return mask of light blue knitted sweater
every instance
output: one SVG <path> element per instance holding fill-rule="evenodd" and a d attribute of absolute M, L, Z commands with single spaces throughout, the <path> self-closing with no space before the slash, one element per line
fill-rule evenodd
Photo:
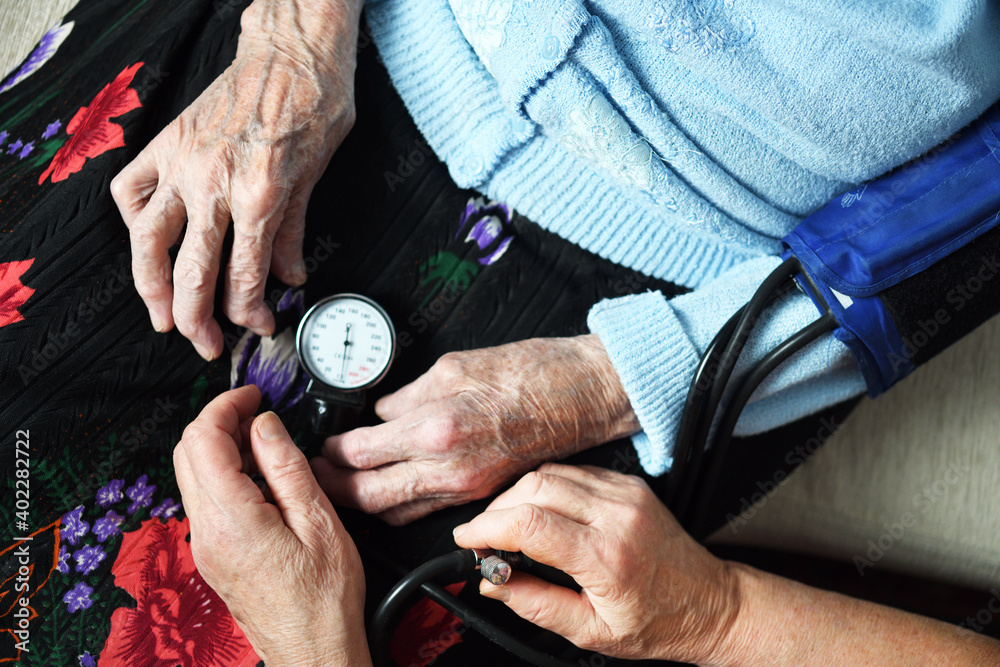
<path fill-rule="evenodd" d="M 716 0 L 368 0 L 367 15 L 373 37 L 394 84 L 421 131 L 460 186 L 474 188 L 506 202 L 543 227 L 584 248 L 634 270 L 692 288 L 693 292 L 668 301 L 655 291 L 603 301 L 592 308 L 587 322 L 607 347 L 644 430 L 633 438 L 645 470 L 654 475 L 668 470 L 681 410 L 697 360 L 717 330 L 777 263 L 780 240 L 802 218 L 838 194 L 924 152 L 972 120 L 1000 96 L 1000 14 L 997 3 L 968 0 L 801 0 L 749 2 Z M 848 350 L 829 335 L 793 357 L 759 388 L 738 426 L 738 434 L 761 432 L 863 392 L 865 384 Z M 750 342 L 743 367 L 818 315 L 801 294 L 783 303 Z"/>

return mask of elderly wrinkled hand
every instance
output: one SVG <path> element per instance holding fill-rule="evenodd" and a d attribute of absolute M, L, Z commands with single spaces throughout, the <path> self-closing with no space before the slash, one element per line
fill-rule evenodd
<path fill-rule="evenodd" d="M 163 332 L 175 326 L 207 360 L 220 356 L 224 344 L 221 328 L 213 316 L 213 302 L 220 269 L 223 239 L 232 220 L 235 235 L 232 252 L 224 271 L 224 313 L 230 320 L 265 336 L 273 332 L 274 320 L 262 297 L 269 270 L 283 282 L 297 286 L 306 280 L 302 251 L 306 208 L 311 191 L 354 120 L 353 82 L 360 6 L 359 0 L 257 0 L 244 12 L 237 54 L 233 64 L 166 128 L 112 181 L 112 193 L 130 233 L 135 284 L 148 309 L 154 329 Z M 183 235 L 174 266 L 168 252 Z"/>
<path fill-rule="evenodd" d="M 533 559 L 566 572 L 583 588 L 579 593 L 518 572 L 501 588 L 482 580 L 480 588 L 483 595 L 500 600 L 525 619 L 561 635 L 582 648 L 621 658 L 672 660 L 706 665 L 714 663 L 737 616 L 740 596 L 736 577 L 726 563 L 714 557 L 689 537 L 641 479 L 598 468 L 546 464 L 494 500 L 484 513 L 455 530 L 455 542 L 463 548 L 489 548 L 521 552 Z"/>
<path fill-rule="evenodd" d="M 361 428 L 326 440 L 322 455 L 311 461 L 318 480 L 336 502 L 377 514 L 391 524 L 405 523 L 441 508 L 487 496 L 511 479 L 545 461 L 557 460 L 584 449 L 638 431 L 640 427 L 618 377 L 598 337 L 592 335 L 569 338 L 532 339 L 496 347 L 444 355 L 427 373 L 393 394 L 383 397 L 374 408 L 385 424 Z"/>
<path fill-rule="evenodd" d="M 250 386 L 230 391 L 213 400 L 186 429 L 174 452 L 175 473 L 191 528 L 191 547 L 196 566 L 207 583 L 218 593 L 260 657 L 269 665 L 370 665 L 363 620 L 365 581 L 359 554 L 325 494 L 320 489 L 303 454 L 296 447 L 276 415 L 269 413 L 253 418 L 260 401 L 258 388 Z M 270 503 L 248 474 L 262 474 L 275 504 Z"/>

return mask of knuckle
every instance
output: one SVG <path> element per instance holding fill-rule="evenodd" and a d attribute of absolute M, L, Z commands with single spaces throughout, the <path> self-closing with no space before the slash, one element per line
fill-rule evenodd
<path fill-rule="evenodd" d="M 209 266 L 192 258 L 188 258 L 177 262 L 174 269 L 174 282 L 177 287 L 186 291 L 198 293 L 213 290 L 215 286 L 214 273 Z"/>
<path fill-rule="evenodd" d="M 650 538 L 654 534 L 646 517 L 641 512 L 627 511 L 619 507 L 613 518 L 615 523 L 613 527 L 606 527 L 601 535 L 599 543 L 604 554 L 603 559 L 608 567 L 613 571 L 628 571 L 628 563 L 635 558 L 636 541 L 643 541 Z"/>
<path fill-rule="evenodd" d="M 291 457 L 287 459 L 272 461 L 268 467 L 267 474 L 267 480 L 269 484 L 276 483 L 285 486 L 292 495 L 301 495 L 306 478 L 305 474 L 308 466 L 303 454 L 297 448 Z"/>
<path fill-rule="evenodd" d="M 449 450 L 462 441 L 464 431 L 461 418 L 453 411 L 449 409 L 444 409 L 435 417 L 431 425 L 432 442 L 438 450 Z"/>
<path fill-rule="evenodd" d="M 247 202 L 235 201 L 233 207 L 238 217 L 238 221 L 234 223 L 234 228 L 237 239 L 237 244 L 245 246 L 251 246 L 263 239 L 267 239 L 271 236 L 268 226 L 270 219 L 263 203 L 252 204 Z"/>
<path fill-rule="evenodd" d="M 646 499 L 656 496 L 646 481 L 640 477 L 635 475 L 625 475 L 625 489 L 629 497 L 637 499 Z"/>
<path fill-rule="evenodd" d="M 205 428 L 197 418 L 189 424 L 183 431 L 181 440 L 175 448 L 174 452 L 175 456 L 183 454 L 181 450 L 182 446 L 194 445 L 199 442 L 205 436 Z"/>
<path fill-rule="evenodd" d="M 130 230 L 130 238 L 134 254 L 145 255 L 150 255 L 158 251 L 165 246 L 165 231 L 162 226 L 151 221 L 146 221 L 138 224 L 134 224 Z"/>
<path fill-rule="evenodd" d="M 231 263 L 228 272 L 228 278 L 230 285 L 245 294 L 263 287 L 266 280 L 266 271 L 261 264 L 250 261 L 244 260 Z"/>
<path fill-rule="evenodd" d="M 347 462 L 359 468 L 364 469 L 371 467 L 370 447 L 367 439 L 363 433 L 356 432 L 343 439 L 344 455 Z"/>
<path fill-rule="evenodd" d="M 440 357 L 435 363 L 431 370 L 434 374 L 446 379 L 455 379 L 463 376 L 463 355 L 459 352 L 449 352 Z"/>
<path fill-rule="evenodd" d="M 264 147 L 259 145 L 249 147 L 250 152 L 247 156 L 249 161 L 234 178 L 234 184 L 238 186 L 235 196 L 239 201 L 247 204 L 268 203 L 280 197 L 288 190 L 280 168 L 280 159 L 272 147 Z"/>
<path fill-rule="evenodd" d="M 122 205 L 128 203 L 130 186 L 130 179 L 127 174 L 127 168 L 111 179 L 110 187 L 110 191 L 114 200 L 118 205 Z"/>
<path fill-rule="evenodd" d="M 387 509 L 387 505 L 384 501 L 382 493 L 366 484 L 359 484 L 354 489 L 354 494 L 355 500 L 359 509 L 367 513 L 374 514 L 381 512 Z"/>
<path fill-rule="evenodd" d="M 188 228 L 186 233 L 187 237 L 194 237 L 200 253 L 207 254 L 213 249 L 222 247 L 228 227 L 228 219 L 224 222 L 220 216 L 217 220 L 213 204 L 202 204 L 197 214 L 189 212 Z"/>
<path fill-rule="evenodd" d="M 465 466 L 456 471 L 448 477 L 445 483 L 446 490 L 453 493 L 464 494 L 478 490 L 482 484 L 484 477 L 483 472 L 473 467 Z"/>
<path fill-rule="evenodd" d="M 417 517 L 410 513 L 399 509 L 390 509 L 380 515 L 383 520 L 389 525 L 395 527 L 399 527 L 405 525 Z"/>
<path fill-rule="evenodd" d="M 542 463 L 537 469 L 537 472 L 546 475 L 550 475 L 558 473 L 558 471 L 566 466 L 559 464 L 551 462 Z"/>
<path fill-rule="evenodd" d="M 175 471 L 179 467 L 178 463 L 186 455 L 184 450 L 185 442 L 182 435 L 182 438 L 176 445 L 173 450 L 172 455 L 172 459 Z"/>
<path fill-rule="evenodd" d="M 522 478 L 519 483 L 531 497 L 537 496 L 542 489 L 547 477 L 540 469 L 526 473 Z"/>
<path fill-rule="evenodd" d="M 650 491 L 650 487 L 646 481 L 637 475 L 630 474 L 628 475 L 624 475 L 626 482 L 633 488 L 646 492 Z"/>
<path fill-rule="evenodd" d="M 318 497 L 307 497 L 298 510 L 303 519 L 304 528 L 300 539 L 305 545 L 322 549 L 336 540 L 336 528 L 331 516 L 320 503 Z"/>
<path fill-rule="evenodd" d="M 351 130 L 357 121 L 357 114 L 356 105 L 352 102 L 345 107 L 342 114 L 341 119 L 345 133 Z"/>
<path fill-rule="evenodd" d="M 617 573 L 628 572 L 634 567 L 635 557 L 633 553 L 628 549 L 626 545 L 614 540 L 611 544 L 606 545 L 602 553 L 602 566 L 608 573 Z M 625 594 L 621 588 L 623 584 L 620 577 L 610 576 L 608 579 L 609 585 L 620 594 Z"/>
<path fill-rule="evenodd" d="M 134 285 L 137 292 L 144 300 L 164 298 L 169 295 L 171 282 L 170 266 L 167 264 L 161 268 L 153 266 L 141 267 L 133 266 L 133 273 Z"/>
<path fill-rule="evenodd" d="M 258 238 L 265 234 L 268 224 L 276 218 L 287 202 L 288 187 L 276 181 L 273 175 L 265 173 L 242 179 L 234 197 L 234 208 L 239 218 L 238 233 Z"/>
<path fill-rule="evenodd" d="M 531 503 L 519 505 L 515 512 L 513 524 L 513 530 L 516 532 L 515 537 L 526 537 L 530 539 L 533 536 L 543 533 L 548 521 L 547 513 L 540 507 Z"/>
<path fill-rule="evenodd" d="M 617 507 L 615 514 L 618 522 L 627 530 L 642 525 L 645 521 L 645 516 L 640 507 L 634 504 L 628 503 L 624 503 Z"/>

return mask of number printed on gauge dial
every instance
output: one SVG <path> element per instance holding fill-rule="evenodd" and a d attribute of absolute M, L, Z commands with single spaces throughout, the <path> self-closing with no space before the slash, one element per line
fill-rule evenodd
<path fill-rule="evenodd" d="M 297 331 L 297 351 L 302 364 L 313 379 L 336 389 L 347 391 L 359 390 L 374 385 L 386 374 L 393 357 L 396 339 L 392 323 L 385 311 L 372 300 L 357 294 L 339 294 L 321 300 L 306 313 Z"/>

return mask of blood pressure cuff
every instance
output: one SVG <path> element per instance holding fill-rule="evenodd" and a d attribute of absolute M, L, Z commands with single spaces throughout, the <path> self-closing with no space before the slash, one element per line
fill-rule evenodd
<path fill-rule="evenodd" d="M 799 282 L 821 310 L 831 309 L 840 324 L 834 333 L 856 356 L 871 396 L 877 396 L 955 341 L 1000 311 L 1000 218 L 1000 105 L 993 105 L 981 118 L 925 155 L 837 199 L 804 220 L 783 241 L 786 247 L 783 257 L 796 256 L 809 280 Z"/>

